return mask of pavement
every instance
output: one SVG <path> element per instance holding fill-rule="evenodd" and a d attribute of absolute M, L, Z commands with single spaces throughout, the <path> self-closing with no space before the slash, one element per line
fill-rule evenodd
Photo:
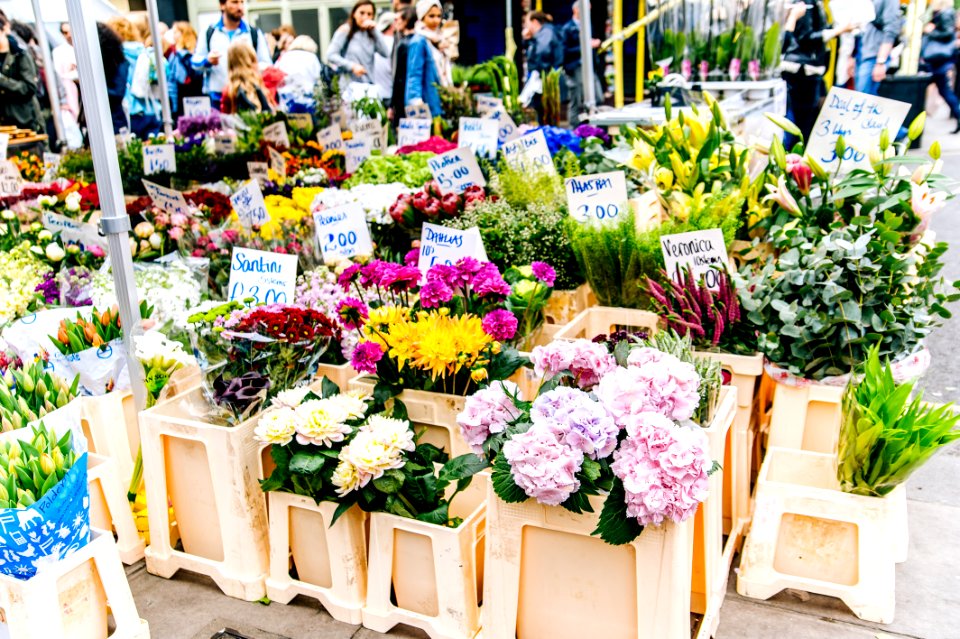
<path fill-rule="evenodd" d="M 766 601 L 747 599 L 736 594 L 736 558 L 715 639 L 960 639 L 960 489 L 960 445 L 936 456 L 907 483 L 910 540 L 908 560 L 896 568 L 896 617 L 890 625 L 875 624 L 858 619 L 837 599 L 786 590 Z M 381 634 L 333 620 L 316 601 L 300 596 L 287 605 L 250 603 L 223 596 L 210 579 L 183 571 L 168 580 L 148 574 L 142 561 L 126 569 L 140 615 L 150 623 L 152 639 L 209 639 L 223 628 L 230 628 L 251 639 L 373 639 Z M 924 380 L 927 400 L 938 402 L 960 401 L 960 359 L 951 355 L 960 334 L 960 303 L 952 309 L 958 314 L 928 340 L 934 361 Z M 931 99 L 924 147 L 939 139 L 944 152 L 944 173 L 960 182 L 960 135 L 950 135 L 954 125 L 943 107 Z M 960 199 L 950 203 L 931 223 L 938 239 L 960 247 Z M 950 281 L 960 280 L 960 248 L 948 252 L 945 274 Z M 426 638 L 425 632 L 399 625 L 388 636 L 399 638 Z"/>

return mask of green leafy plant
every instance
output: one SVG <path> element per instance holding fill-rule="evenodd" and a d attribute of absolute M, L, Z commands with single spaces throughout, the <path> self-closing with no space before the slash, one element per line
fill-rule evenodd
<path fill-rule="evenodd" d="M 541 203 L 558 208 L 565 207 L 566 199 L 566 193 L 563 179 L 559 174 L 546 171 L 538 171 L 530 172 L 517 168 L 511 167 L 506 161 L 500 161 L 498 175 L 492 176 L 492 189 L 510 205 L 520 208 L 527 208 L 534 204 Z"/>
<path fill-rule="evenodd" d="M 905 253 L 898 250 L 902 219 L 889 212 L 881 219 L 855 218 L 849 226 L 839 224 L 825 232 L 815 227 L 783 229 L 779 255 L 769 257 L 761 270 L 747 266 L 734 278 L 747 319 L 758 329 L 758 348 L 774 363 L 796 375 L 815 380 L 848 373 L 866 360 L 871 347 L 878 344 L 880 356 L 896 360 L 915 351 L 930 332 L 951 316 L 944 304 L 960 299 L 955 283 L 950 291 L 940 273 L 947 244 L 919 245 Z"/>
<path fill-rule="evenodd" d="M 881 365 L 880 348 L 874 347 L 870 351 L 864 366 L 862 379 L 850 382 L 843 396 L 843 411 L 838 454 L 838 477 L 843 491 L 860 495 L 883 497 L 904 482 L 940 448 L 960 438 L 960 431 L 956 427 L 960 418 L 953 405 L 935 406 L 923 403 L 920 397 L 912 397 L 915 383 L 896 384 L 889 361 Z"/>
<path fill-rule="evenodd" d="M 543 81 L 543 106 L 544 112 L 542 124 L 550 126 L 559 126 L 561 115 L 561 103 L 560 80 L 561 73 L 559 69 L 553 69 L 545 74 Z"/>
<path fill-rule="evenodd" d="M 434 153 L 418 152 L 408 154 L 391 156 L 374 155 L 363 162 L 360 167 L 349 179 L 344 182 L 344 188 L 349 188 L 361 184 L 384 184 L 396 182 L 402 183 L 412 188 L 419 188 L 433 179 L 432 173 L 427 165 L 427 159 L 433 157 Z"/>

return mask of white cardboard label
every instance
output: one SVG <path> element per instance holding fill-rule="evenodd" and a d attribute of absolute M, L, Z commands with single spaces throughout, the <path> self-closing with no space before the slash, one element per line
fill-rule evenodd
<path fill-rule="evenodd" d="M 424 273 L 432 266 L 436 264 L 443 264 L 452 265 L 462 258 L 467 257 L 472 257 L 480 261 L 487 261 L 482 238 L 477 227 L 464 230 L 454 229 L 424 222 L 422 230 L 418 268 Z"/>
<path fill-rule="evenodd" d="M 86 247 L 97 246 L 106 251 L 108 247 L 107 238 L 100 236 L 96 225 L 89 222 L 85 223 L 51 211 L 43 211 L 41 215 L 41 222 L 46 229 L 54 233 L 60 233 L 62 239 L 69 242 L 78 242 Z"/>
<path fill-rule="evenodd" d="M 148 195 L 156 206 L 172 214 L 177 213 L 188 214 L 189 208 L 182 192 L 155 184 L 146 180 L 142 180 L 144 186 Z"/>
<path fill-rule="evenodd" d="M 313 216 L 315 224 L 316 234 L 325 262 L 330 264 L 359 255 L 371 255 L 373 251 L 372 243 L 367 225 L 364 211 L 359 203 L 351 202 L 341 206 L 328 208 L 314 212 Z"/>
<path fill-rule="evenodd" d="M 249 162 L 247 163 L 249 179 L 257 181 L 261 184 L 265 183 L 269 178 L 268 172 L 269 168 L 268 164 L 264 162 Z"/>
<path fill-rule="evenodd" d="M 294 300 L 298 261 L 298 256 L 291 254 L 279 254 L 234 246 L 232 255 L 228 289 L 229 301 L 253 298 L 259 303 L 268 304 L 291 304 Z"/>
<path fill-rule="evenodd" d="M 401 118 L 399 122 L 397 133 L 397 147 L 411 146 L 429 139 L 431 135 L 432 125 L 432 121 L 428 119 L 414 118 Z"/>
<path fill-rule="evenodd" d="M 729 261 L 722 230 L 714 228 L 671 235 L 664 235 L 659 238 L 667 272 L 674 281 L 680 282 L 682 276 L 679 269 L 685 266 L 698 281 L 702 275 L 708 287 L 712 289 L 718 289 L 717 271 L 727 270 Z"/>
<path fill-rule="evenodd" d="M 519 137 L 520 134 L 514 121 L 506 112 L 502 107 L 489 112 L 485 117 L 497 121 L 499 126 L 498 141 L 500 145 Z"/>
<path fill-rule="evenodd" d="M 162 144 L 158 145 L 146 145 L 142 147 L 142 151 L 144 170 L 144 175 L 151 175 L 159 173 L 172 173 L 176 172 L 175 146 L 172 144 Z"/>
<path fill-rule="evenodd" d="M 313 129 L 313 117 L 308 113 L 293 113 L 287 114 L 287 118 L 291 125 L 299 129 L 308 131 Z"/>
<path fill-rule="evenodd" d="M 524 135 L 504 144 L 502 151 L 506 162 L 515 170 L 523 172 L 531 172 L 536 171 L 556 174 L 556 169 L 543 131 L 540 130 Z"/>
<path fill-rule="evenodd" d="M 325 150 L 343 150 L 343 144 L 341 128 L 338 123 L 334 123 L 329 126 L 318 131 L 316 135 L 317 142 Z"/>
<path fill-rule="evenodd" d="M 286 160 L 282 153 L 279 152 L 272 147 L 268 147 L 268 150 L 270 162 L 270 168 L 272 169 L 282 178 L 286 176 Z"/>
<path fill-rule="evenodd" d="M 477 156 L 489 158 L 495 157 L 497 151 L 499 138 L 499 125 L 497 121 L 488 119 L 463 117 L 459 122 L 458 146 L 470 148 Z"/>
<path fill-rule="evenodd" d="M 372 139 L 366 136 L 360 136 L 352 139 L 344 141 L 346 160 L 346 172 L 350 174 L 354 173 L 364 161 L 370 156 L 372 148 Z"/>
<path fill-rule="evenodd" d="M 884 129 L 888 130 L 891 142 L 895 139 L 909 112 L 910 104 L 835 87 L 829 93 L 812 131 L 806 152 L 828 172 L 835 171 L 839 162 L 842 173 L 858 168 L 873 171 L 868 155 L 871 150 L 878 147 L 880 135 Z M 843 159 L 836 157 L 836 142 L 842 134 L 846 148 Z"/>
<path fill-rule="evenodd" d="M 219 155 L 228 155 L 235 154 L 237 151 L 236 137 L 228 134 L 217 134 L 214 138 L 215 153 Z"/>
<path fill-rule="evenodd" d="M 565 180 L 569 213 L 578 221 L 604 224 L 619 221 L 622 208 L 627 206 L 628 196 L 624 171 L 614 171 L 605 173 L 572 177 Z"/>
<path fill-rule="evenodd" d="M 381 122 L 375 119 L 373 120 L 355 121 L 351 127 L 355 137 L 368 137 L 371 141 L 371 148 L 374 150 L 382 150 L 386 148 L 386 133 Z"/>
<path fill-rule="evenodd" d="M 201 97 L 185 97 L 183 101 L 184 107 L 184 115 L 187 117 L 207 117 L 211 112 L 211 103 L 208 97 L 199 96 Z"/>
<path fill-rule="evenodd" d="M 410 118 L 433 120 L 431 114 L 429 107 L 426 103 L 421 103 L 416 105 L 410 105 L 406 106 L 406 116 Z"/>
<path fill-rule="evenodd" d="M 23 182 L 18 168 L 11 161 L 0 158 L 0 195 L 6 196 L 15 195 L 20 195 Z"/>
<path fill-rule="evenodd" d="M 290 142 L 285 122 L 279 121 L 268 126 L 263 129 L 263 138 L 266 142 L 286 148 L 290 147 Z"/>
<path fill-rule="evenodd" d="M 428 158 L 427 163 L 442 192 L 460 194 L 468 187 L 474 185 L 485 187 L 486 183 L 475 156 L 468 148 L 457 148 L 440 155 Z"/>
<path fill-rule="evenodd" d="M 492 112 L 503 108 L 503 103 L 502 99 L 491 96 L 485 96 L 481 95 L 476 97 L 477 111 L 481 117 L 485 116 Z"/>
<path fill-rule="evenodd" d="M 261 226 L 270 219 L 260 187 L 256 180 L 250 180 L 239 190 L 230 197 L 231 204 L 236 212 L 241 223 L 246 227 Z"/>
<path fill-rule="evenodd" d="M 5 159 L 7 156 L 8 147 L 10 138 L 9 134 L 4 133 L 0 133 L 0 160 Z"/>

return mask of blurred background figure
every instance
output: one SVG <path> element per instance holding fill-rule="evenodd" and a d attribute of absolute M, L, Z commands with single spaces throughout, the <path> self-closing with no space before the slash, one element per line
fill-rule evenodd
<path fill-rule="evenodd" d="M 353 82 L 373 84 L 372 73 L 376 54 L 387 56 L 391 52 L 386 41 L 376 27 L 374 16 L 375 8 L 372 0 L 357 0 L 352 8 L 347 21 L 337 29 L 326 51 L 326 59 L 328 64 L 341 74 L 341 89 L 345 90 Z"/>
<path fill-rule="evenodd" d="M 563 47 L 563 67 L 565 72 L 569 98 L 569 119 L 571 126 L 576 126 L 580 123 L 581 115 L 584 109 L 583 98 L 583 63 L 580 42 L 580 3 L 575 1 L 572 7 L 572 19 L 564 25 L 561 31 Z M 588 63 L 594 66 L 594 91 L 596 103 L 600 103 L 603 99 L 603 91 L 596 71 L 597 67 L 592 54 Z M 590 44 L 592 50 L 599 48 L 601 41 L 596 38 L 592 38 Z"/>
<path fill-rule="evenodd" d="M 271 112 L 273 108 L 261 78 L 257 55 L 251 46 L 245 42 L 241 41 L 231 45 L 227 52 L 227 62 L 229 70 L 228 82 L 222 97 L 221 112 L 229 114 L 252 111 L 257 112 Z"/>
<path fill-rule="evenodd" d="M 374 57 L 373 82 L 377 85 L 380 99 L 384 101 L 388 106 L 392 95 L 393 77 L 392 53 L 394 49 L 395 31 L 395 25 L 398 15 L 390 11 L 381 13 L 377 20 L 377 29 L 382 35 L 387 45 L 388 51 L 387 55 L 382 55 L 378 52 Z"/>
<path fill-rule="evenodd" d="M 433 38 L 428 37 L 427 33 L 438 34 L 442 23 L 442 10 L 439 0 L 420 0 L 416 6 L 417 22 L 415 35 L 408 41 L 404 108 L 426 104 L 432 117 L 436 117 L 442 113 L 442 106 L 437 86 L 448 86 L 450 81 L 444 82 L 442 67 L 448 60 Z"/>
<path fill-rule="evenodd" d="M 393 74 L 391 96 L 389 106 L 391 119 L 396 127 L 399 123 L 400 118 L 405 117 L 405 96 L 409 42 L 414 35 L 417 19 L 416 9 L 409 6 L 401 11 L 396 23 L 391 65 Z"/>
<path fill-rule="evenodd" d="M 168 67 L 170 71 L 168 83 L 176 86 L 176 98 L 172 103 L 176 114 L 181 116 L 184 112 L 184 99 L 188 97 L 199 97 L 203 95 L 203 73 L 192 65 L 192 59 L 197 43 L 197 33 L 189 22 L 177 22 L 172 26 L 177 36 L 176 44 L 173 50 L 168 56 Z"/>
<path fill-rule="evenodd" d="M 315 87 L 321 75 L 322 67 L 317 55 L 318 47 L 315 41 L 308 36 L 301 35 L 292 40 L 286 50 L 279 58 L 275 66 L 284 73 L 285 77 L 283 87 L 307 95 L 312 95 Z"/>
<path fill-rule="evenodd" d="M 32 54 L 12 36 L 12 24 L 5 14 L 0 14 L 0 124 L 9 125 L 42 133 L 44 129 L 37 93 L 39 86 L 39 78 Z"/>
<path fill-rule="evenodd" d="M 924 26 L 924 37 L 921 54 L 924 63 L 932 75 L 932 79 L 940 95 L 946 102 L 950 110 L 951 117 L 958 121 L 953 133 L 960 133 L 960 103 L 955 93 L 950 86 L 949 75 L 955 71 L 954 59 L 956 52 L 956 17 L 952 0 L 934 0 L 931 6 L 933 12 L 930 21 Z"/>

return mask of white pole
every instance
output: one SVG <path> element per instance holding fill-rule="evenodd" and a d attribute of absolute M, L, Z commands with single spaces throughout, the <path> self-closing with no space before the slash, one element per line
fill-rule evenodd
<path fill-rule="evenodd" d="M 581 69 L 582 79 L 583 102 L 584 108 L 588 114 L 592 113 L 596 107 L 595 78 L 593 64 L 593 52 L 591 44 L 592 38 L 592 27 L 589 0 L 579 0 L 580 26 Z"/>
<path fill-rule="evenodd" d="M 142 333 L 129 239 L 130 222 L 125 207 L 117 152 L 96 21 L 89 14 L 85 15 L 81 0 L 65 0 L 73 34 L 83 105 L 86 118 L 102 213 L 99 229 L 107 238 L 116 294 L 123 328 L 123 339 L 136 407 L 139 412 L 146 407 L 146 393 L 143 370 L 134 354 L 133 337 Z"/>
<path fill-rule="evenodd" d="M 163 43 L 160 39 L 158 22 L 159 22 L 156 0 L 146 0 L 146 4 L 150 29 L 153 42 L 153 48 L 158 81 L 161 94 L 161 102 L 164 131 L 169 143 L 172 130 L 172 119 L 166 72 L 166 60 L 163 54 Z"/>
<path fill-rule="evenodd" d="M 39 0 L 32 0 L 37 37 L 43 60 L 45 71 L 45 81 L 49 98 L 52 116 L 58 142 L 62 145 L 66 143 L 62 121 L 59 89 L 56 80 L 56 71 L 53 65 L 48 38 L 42 18 Z"/>

